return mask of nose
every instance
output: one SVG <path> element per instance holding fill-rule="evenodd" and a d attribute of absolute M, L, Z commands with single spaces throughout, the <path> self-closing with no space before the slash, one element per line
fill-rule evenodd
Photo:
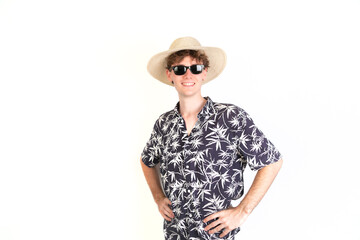
<path fill-rule="evenodd" d="M 191 75 L 192 74 L 189 68 L 187 68 L 184 75 L 185 77 Z"/>

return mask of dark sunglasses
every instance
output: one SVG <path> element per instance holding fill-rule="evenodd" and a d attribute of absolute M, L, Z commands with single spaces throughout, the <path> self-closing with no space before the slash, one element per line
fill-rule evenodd
<path fill-rule="evenodd" d="M 202 73 L 203 69 L 204 69 L 204 65 L 196 64 L 194 65 L 189 66 L 179 65 L 170 67 L 169 70 L 174 70 L 174 74 L 177 75 L 184 75 L 186 73 L 187 69 L 190 69 L 191 73 L 194 74 L 198 74 Z"/>

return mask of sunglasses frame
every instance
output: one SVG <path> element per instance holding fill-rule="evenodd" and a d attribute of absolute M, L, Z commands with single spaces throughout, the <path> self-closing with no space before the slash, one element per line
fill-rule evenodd
<path fill-rule="evenodd" d="M 197 75 L 202 73 L 205 68 L 206 67 L 202 64 L 194 64 L 190 66 L 180 65 L 173 66 L 169 68 L 170 71 L 174 70 L 174 74 L 180 76 L 186 74 L 187 70 L 189 69 L 191 73 Z M 182 74 L 176 74 L 174 69 L 177 67 L 185 67 L 185 72 Z M 201 71 L 198 73 L 194 73 L 191 68 L 192 67 L 194 66 L 201 66 Z"/>

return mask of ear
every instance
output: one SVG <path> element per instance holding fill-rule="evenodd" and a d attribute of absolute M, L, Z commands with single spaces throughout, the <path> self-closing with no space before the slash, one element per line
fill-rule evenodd
<path fill-rule="evenodd" d="M 167 68 L 166 72 L 167 78 L 168 79 L 170 83 L 174 80 L 171 79 L 171 74 L 169 70 Z"/>
<path fill-rule="evenodd" d="M 203 72 L 203 79 L 205 79 L 207 75 L 208 69 L 209 68 L 205 68 Z"/>

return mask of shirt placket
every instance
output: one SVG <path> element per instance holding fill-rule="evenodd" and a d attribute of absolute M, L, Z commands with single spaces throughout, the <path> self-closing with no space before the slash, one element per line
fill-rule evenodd
<path fill-rule="evenodd" d="M 180 129 L 180 131 L 182 134 L 181 138 L 183 143 L 182 153 L 183 157 L 182 169 L 183 178 L 185 179 L 185 183 L 183 185 L 184 198 L 183 207 L 184 213 L 187 218 L 191 218 L 193 216 L 192 215 L 189 211 L 189 206 L 191 199 L 191 188 L 189 184 L 189 180 L 186 176 L 186 169 L 189 169 L 189 165 L 188 160 L 189 155 L 188 151 L 190 150 L 189 147 L 189 137 L 187 134 L 185 123 L 184 119 L 180 116 L 179 117 L 179 121 L 178 121 Z"/>
<path fill-rule="evenodd" d="M 185 123 L 183 119 L 181 120 L 183 132 L 183 141 L 184 143 L 183 148 L 184 164 L 183 162 L 184 170 L 184 176 L 183 176 L 186 182 L 185 182 L 184 186 L 185 198 L 184 196 L 185 201 L 183 206 L 185 211 L 185 214 L 187 218 L 193 218 L 194 216 L 194 210 L 193 203 L 195 191 L 193 181 L 197 181 L 195 180 L 191 176 L 191 174 L 186 174 L 186 170 L 190 170 L 193 168 L 193 164 L 191 162 L 192 157 L 193 159 L 193 155 L 191 153 L 192 148 L 191 141 L 192 137 L 198 130 L 200 123 L 202 119 L 200 118 L 199 118 L 191 132 L 189 136 L 187 133 L 187 129 L 186 131 Z"/>

